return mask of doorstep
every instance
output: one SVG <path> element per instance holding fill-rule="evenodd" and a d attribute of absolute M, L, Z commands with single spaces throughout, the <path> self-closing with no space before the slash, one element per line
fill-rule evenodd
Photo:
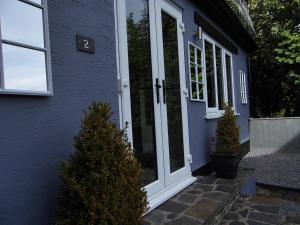
<path fill-rule="evenodd" d="M 191 185 L 146 215 L 144 219 L 144 225 L 187 225 L 218 224 L 221 220 L 225 212 L 238 197 L 240 193 L 244 188 L 245 185 L 253 178 L 254 170 L 247 168 L 239 168 L 238 177 L 232 180 L 222 179 L 217 178 L 213 175 L 205 177 L 200 177 Z"/>

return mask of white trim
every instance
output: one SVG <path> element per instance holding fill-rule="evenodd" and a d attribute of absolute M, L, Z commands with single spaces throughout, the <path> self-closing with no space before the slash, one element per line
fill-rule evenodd
<path fill-rule="evenodd" d="M 218 83 L 216 65 L 216 46 L 221 49 L 222 58 L 223 86 L 223 92 L 224 101 L 228 103 L 228 94 L 229 92 L 227 82 L 226 56 L 227 55 L 229 56 L 231 60 L 230 64 L 231 68 L 232 95 L 233 107 L 232 107 L 236 115 L 237 115 L 236 111 L 235 92 L 234 79 L 233 60 L 232 53 L 229 52 L 223 45 L 216 41 L 204 32 L 203 33 L 202 43 L 203 45 L 203 72 L 205 80 L 205 84 L 207 84 L 206 62 L 206 58 L 205 41 L 211 44 L 213 48 L 214 77 L 215 81 L 215 95 L 216 107 L 208 107 L 208 98 L 207 85 L 205 85 L 205 91 L 204 89 L 205 94 L 206 110 L 206 119 L 214 119 L 219 118 L 223 115 L 221 113 L 225 111 L 219 109 Z"/>
<path fill-rule="evenodd" d="M 239 73 L 240 77 L 240 88 L 241 98 L 241 102 L 243 105 L 248 104 L 247 86 L 246 78 L 246 74 L 242 71 L 240 69 Z"/>
<path fill-rule="evenodd" d="M 188 128 L 187 105 L 185 73 L 183 34 L 180 26 L 182 18 L 182 11 L 172 3 L 166 0 L 149 0 L 149 18 L 150 28 L 152 67 L 153 86 L 157 77 L 161 81 L 164 77 L 164 60 L 162 43 L 161 12 L 162 9 L 177 20 L 178 32 L 177 31 L 178 39 L 179 62 L 180 80 L 183 136 L 184 141 L 185 167 L 171 174 L 168 170 L 169 166 L 168 161 L 168 134 L 165 128 L 166 118 L 166 110 L 162 100 L 163 90 L 160 88 L 160 103 L 156 103 L 156 91 L 153 91 L 156 139 L 158 174 L 158 179 L 145 187 L 150 200 L 150 205 L 156 206 L 166 200 L 168 197 L 181 190 L 194 179 L 190 179 L 190 182 L 185 181 L 191 176 L 191 166 L 187 159 L 189 152 L 189 139 Z M 115 3 L 117 45 L 118 63 L 118 76 L 120 88 L 120 106 L 122 121 L 121 127 L 123 127 L 125 120 L 129 122 L 128 136 L 129 141 L 133 142 L 131 122 L 131 107 L 128 51 L 127 34 L 127 23 L 126 2 L 123 0 L 116 0 Z M 151 199 L 157 199 L 152 201 Z"/>
<path fill-rule="evenodd" d="M 250 141 L 250 137 L 248 137 L 240 140 L 240 144 L 242 144 L 246 142 Z"/>
<path fill-rule="evenodd" d="M 47 0 L 42 0 L 41 5 L 35 3 L 30 1 L 25 0 L 21 0 L 22 3 L 29 5 L 32 7 L 38 8 L 42 11 L 43 27 L 44 47 L 42 48 L 25 44 L 12 41 L 8 40 L 1 39 L 1 29 L 0 32 L 0 55 L 1 59 L 0 60 L 0 64 L 2 68 L 0 74 L 0 94 L 18 95 L 41 96 L 53 96 L 53 88 L 51 62 L 50 40 L 49 29 L 48 13 L 48 9 Z M 22 47 L 27 49 L 31 49 L 45 53 L 45 66 L 47 86 L 47 91 L 37 91 L 27 90 L 9 89 L 5 89 L 4 78 L 5 75 L 3 69 L 3 59 L 2 44 L 5 43 L 13 46 Z"/>
<path fill-rule="evenodd" d="M 166 189 L 165 189 L 161 192 L 157 193 L 156 195 L 149 198 L 148 213 L 178 193 L 192 184 L 197 180 L 197 179 L 198 178 L 190 176 L 192 177 L 185 178 L 184 180 L 180 180 L 179 182 L 175 183 L 170 187 Z"/>
<path fill-rule="evenodd" d="M 204 69 L 203 62 L 204 64 L 203 57 L 203 49 L 198 46 L 195 44 L 189 41 L 188 42 L 188 61 L 189 77 L 190 95 L 190 101 L 199 102 L 205 102 L 205 98 L 204 91 L 205 87 L 204 74 L 203 67 Z M 195 73 L 196 81 L 192 81 L 191 77 L 191 64 L 194 64 L 195 68 Z M 194 53 L 195 62 L 191 62 L 190 53 L 190 46 L 192 46 L 194 47 L 195 55 Z M 192 83 L 194 83 L 198 86 L 196 86 L 197 95 L 197 99 L 193 98 L 193 94 Z M 202 73 L 202 82 L 199 82 L 198 78 L 199 66 L 201 67 Z M 198 64 L 198 59 L 197 50 L 200 50 L 201 54 L 201 65 Z M 200 98 L 200 94 L 199 85 L 202 85 L 203 91 L 203 99 Z"/>
<path fill-rule="evenodd" d="M 115 30 L 116 48 L 116 58 L 117 70 L 118 88 L 118 95 L 119 113 L 119 125 L 120 129 L 123 129 L 124 121 L 123 123 L 122 107 L 122 103 L 121 82 L 120 67 L 120 63 L 119 44 L 119 39 L 118 30 L 119 30 L 118 26 L 117 7 L 117 0 L 114 0 L 114 12 L 115 26 Z"/>

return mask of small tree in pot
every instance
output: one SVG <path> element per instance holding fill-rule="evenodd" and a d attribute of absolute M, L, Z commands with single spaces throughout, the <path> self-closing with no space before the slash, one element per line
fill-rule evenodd
<path fill-rule="evenodd" d="M 240 153 L 239 128 L 236 121 L 236 117 L 233 110 L 232 110 L 231 106 L 227 105 L 226 104 L 224 116 L 218 120 L 216 134 L 216 150 L 211 156 L 213 167 L 216 173 L 217 177 L 224 178 L 235 178 L 237 174 L 238 165 L 242 157 Z"/>
<path fill-rule="evenodd" d="M 111 120 L 111 107 L 107 104 L 101 104 L 93 103 L 89 108 L 82 123 L 79 135 L 75 137 L 75 151 L 70 157 L 70 159 L 62 164 L 61 173 L 62 183 L 62 192 L 59 202 L 59 207 L 57 221 L 56 225 L 143 225 L 142 217 L 147 209 L 147 204 L 146 193 L 143 188 L 143 172 L 139 163 L 135 157 L 131 146 L 127 139 L 126 130 L 119 130 Z"/>

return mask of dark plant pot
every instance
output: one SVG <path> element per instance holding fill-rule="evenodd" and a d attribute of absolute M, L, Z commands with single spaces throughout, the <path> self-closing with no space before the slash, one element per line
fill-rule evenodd
<path fill-rule="evenodd" d="M 233 155 L 225 154 L 221 154 L 213 153 L 212 155 L 211 153 L 212 165 L 213 167 L 217 177 L 220 178 L 234 179 L 237 175 L 237 172 L 239 164 L 243 156 L 241 153 L 238 153 Z"/>

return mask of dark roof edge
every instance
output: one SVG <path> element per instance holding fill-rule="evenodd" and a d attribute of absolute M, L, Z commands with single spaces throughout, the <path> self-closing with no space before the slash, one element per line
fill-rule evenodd
<path fill-rule="evenodd" d="M 257 49 L 257 45 L 255 41 L 245 28 L 241 21 L 231 9 L 225 0 L 193 0 L 199 6 L 201 11 L 218 26 L 224 30 L 229 37 L 234 41 L 242 48 L 249 53 L 253 52 Z"/>

